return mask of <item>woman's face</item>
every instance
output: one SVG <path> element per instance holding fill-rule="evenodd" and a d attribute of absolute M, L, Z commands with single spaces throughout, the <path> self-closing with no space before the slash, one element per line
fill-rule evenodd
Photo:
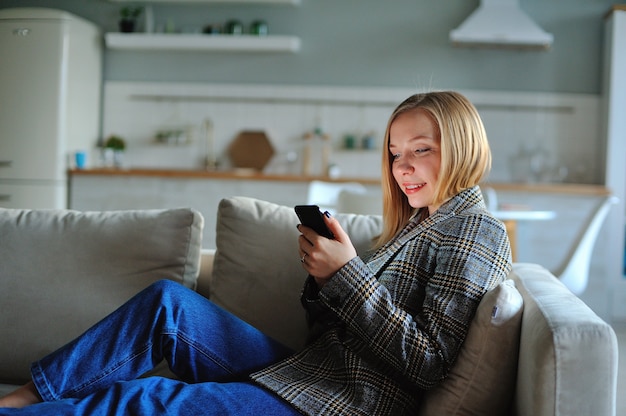
<path fill-rule="evenodd" d="M 405 112 L 399 116 L 391 123 L 390 132 L 389 150 L 393 158 L 392 165 L 392 173 L 397 183 L 407 197 L 410 205 L 414 208 L 428 207 L 430 215 L 440 206 L 433 204 L 435 190 L 437 184 L 441 161 L 440 144 L 440 137 L 434 121 L 424 110 L 416 109 Z"/>

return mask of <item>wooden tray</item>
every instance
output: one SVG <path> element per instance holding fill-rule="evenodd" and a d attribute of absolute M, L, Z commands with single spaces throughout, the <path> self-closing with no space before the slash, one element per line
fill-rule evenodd
<path fill-rule="evenodd" d="M 264 168 L 274 155 L 275 151 L 266 133 L 262 131 L 241 131 L 231 143 L 229 149 L 229 153 L 232 163 L 235 168 L 249 168 L 256 169 L 260 171 Z"/>

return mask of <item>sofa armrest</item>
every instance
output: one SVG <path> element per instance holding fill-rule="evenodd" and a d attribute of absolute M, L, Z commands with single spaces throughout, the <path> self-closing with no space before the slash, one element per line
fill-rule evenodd
<path fill-rule="evenodd" d="M 618 349 L 616 335 L 612 328 L 598 316 L 546 269 L 536 264 L 516 263 L 511 275 L 524 301 L 524 307 L 519 355 L 517 383 L 514 415 L 614 415 L 616 410 L 617 372 Z"/>
<path fill-rule="evenodd" d="M 197 282 L 197 286 L 196 288 L 197 292 L 207 298 L 209 298 L 210 294 L 210 289 L 212 278 L 215 254 L 216 249 L 202 249 L 201 251 L 200 270 Z"/>

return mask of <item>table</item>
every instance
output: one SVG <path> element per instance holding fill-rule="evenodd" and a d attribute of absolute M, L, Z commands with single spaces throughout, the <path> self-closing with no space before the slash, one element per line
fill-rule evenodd
<path fill-rule="evenodd" d="M 556 217 L 556 212 L 552 211 L 534 210 L 495 210 L 491 212 L 495 217 L 503 222 L 510 240 L 512 257 L 514 263 L 517 259 L 517 223 L 520 221 L 526 221 L 549 220 Z"/>

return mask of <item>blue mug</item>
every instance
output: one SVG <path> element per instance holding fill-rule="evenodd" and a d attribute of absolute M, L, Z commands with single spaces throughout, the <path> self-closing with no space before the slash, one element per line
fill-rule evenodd
<path fill-rule="evenodd" d="M 87 155 L 85 151 L 76 151 L 75 154 L 75 165 L 77 169 L 83 169 L 86 167 L 87 161 Z"/>

